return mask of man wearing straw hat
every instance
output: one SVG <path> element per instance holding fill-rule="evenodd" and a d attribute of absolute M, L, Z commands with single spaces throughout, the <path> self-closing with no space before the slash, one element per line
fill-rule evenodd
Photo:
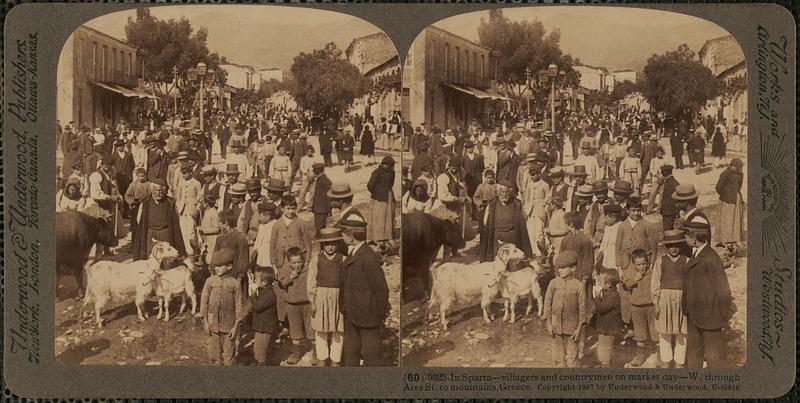
<path fill-rule="evenodd" d="M 675 190 L 672 194 L 672 198 L 675 200 L 675 205 L 680 215 L 676 218 L 674 227 L 675 229 L 684 230 L 684 223 L 688 222 L 697 216 L 702 217 L 705 221 L 709 221 L 708 218 L 701 209 L 697 206 L 699 196 L 693 184 L 683 184 L 677 186 Z M 691 257 L 691 251 L 688 246 L 684 246 L 682 253 L 688 257 Z M 709 244 L 711 235 L 709 232 Z"/>
<path fill-rule="evenodd" d="M 203 193 L 202 186 L 192 175 L 193 167 L 191 163 L 186 162 L 182 162 L 180 169 L 181 176 L 177 183 L 177 188 L 175 191 L 175 199 L 176 207 L 179 217 L 181 232 L 183 236 L 184 244 L 189 254 L 195 254 L 194 246 L 192 241 L 195 234 L 196 224 L 199 218 L 202 205 L 202 197 Z"/>
<path fill-rule="evenodd" d="M 350 212 L 339 220 L 344 243 L 348 245 L 348 255 L 344 262 L 344 268 L 342 272 L 339 299 L 340 310 L 344 317 L 343 364 L 347 366 L 360 366 L 363 359 L 363 366 L 381 366 L 383 362 L 381 354 L 381 336 L 386 318 L 390 310 L 388 285 L 382 269 L 379 255 L 366 244 L 366 228 L 368 224 L 361 215 L 355 212 Z"/>
<path fill-rule="evenodd" d="M 236 164 L 226 164 L 226 167 L 224 173 L 228 183 L 222 185 L 220 192 L 222 196 L 220 210 L 224 210 L 230 208 L 231 204 L 231 194 L 232 187 L 238 183 L 239 179 L 240 173 Z"/>
<path fill-rule="evenodd" d="M 722 331 L 731 317 L 731 293 L 727 277 L 724 271 L 722 260 L 709 244 L 711 229 L 708 220 L 699 216 L 695 216 L 684 224 L 686 242 L 693 250 L 687 266 L 682 306 L 688 320 L 687 351 L 686 368 L 703 368 L 703 360 L 707 363 L 708 369 L 725 367 L 725 344 Z"/>

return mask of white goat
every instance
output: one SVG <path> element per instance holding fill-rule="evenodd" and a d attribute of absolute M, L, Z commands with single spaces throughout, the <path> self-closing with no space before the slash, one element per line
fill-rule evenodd
<path fill-rule="evenodd" d="M 101 328 L 103 324 L 101 313 L 106 304 L 112 301 L 127 304 L 133 300 L 137 308 L 137 314 L 140 321 L 146 320 L 142 310 L 146 297 L 153 293 L 153 276 L 160 268 L 161 261 L 166 258 L 178 257 L 178 251 L 167 242 L 155 242 L 149 258 L 145 260 L 117 262 L 109 261 L 98 261 L 86 269 L 88 275 L 86 293 L 83 304 L 84 311 L 90 302 L 94 302 L 94 309 L 97 326 Z"/>
<path fill-rule="evenodd" d="M 446 315 L 451 306 L 455 303 L 470 306 L 480 302 L 483 312 L 485 322 L 490 324 L 488 309 L 494 296 L 498 294 L 499 290 L 497 279 L 497 274 L 505 270 L 507 262 L 512 259 L 524 259 L 524 253 L 512 244 L 502 244 L 494 261 L 468 265 L 450 262 L 442 264 L 432 270 L 433 277 L 431 297 L 429 303 L 429 319 L 433 313 L 433 308 L 438 302 L 441 325 L 446 330 L 448 325 Z"/>
<path fill-rule="evenodd" d="M 192 273 L 196 270 L 191 258 L 186 258 L 183 265 L 167 270 L 159 270 L 155 272 L 153 284 L 154 291 L 159 301 L 159 310 L 157 318 L 161 319 L 163 313 L 163 319 L 166 323 L 170 319 L 169 307 L 170 301 L 173 296 L 181 295 L 181 305 L 179 314 L 185 312 L 187 296 L 190 300 L 192 305 L 192 316 L 197 312 L 197 303 L 194 285 L 192 281 Z"/>

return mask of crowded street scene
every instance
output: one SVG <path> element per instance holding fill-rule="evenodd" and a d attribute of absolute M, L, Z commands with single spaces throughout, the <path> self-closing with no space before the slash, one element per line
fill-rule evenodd
<path fill-rule="evenodd" d="M 393 366 L 399 364 L 400 294 L 400 173 L 402 138 L 399 61 L 392 42 L 375 26 L 348 15 L 316 10 L 269 7 L 261 13 L 230 6 L 217 7 L 213 15 L 191 6 L 144 8 L 105 15 L 78 27 L 66 44 L 59 63 L 57 142 L 56 224 L 58 285 L 55 312 L 55 354 L 64 364 L 147 365 Z M 291 36 L 283 32 L 296 23 Z"/>
<path fill-rule="evenodd" d="M 746 249 L 747 95 L 745 59 L 737 41 L 715 24 L 691 17 L 651 10 L 593 8 L 591 12 L 579 7 L 564 12 L 537 8 L 494 9 L 447 18 L 424 30 L 412 45 L 403 74 L 403 88 L 411 95 L 403 114 L 410 124 L 402 157 L 403 326 L 401 340 L 404 367 L 732 368 L 743 365 L 746 357 Z"/>

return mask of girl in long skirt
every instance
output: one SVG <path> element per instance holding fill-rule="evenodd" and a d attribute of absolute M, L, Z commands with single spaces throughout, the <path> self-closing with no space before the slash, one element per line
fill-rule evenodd
<path fill-rule="evenodd" d="M 334 228 L 327 227 L 320 230 L 320 236 L 314 241 L 320 243 L 322 249 L 310 262 L 307 280 L 307 292 L 312 308 L 312 314 L 311 325 L 315 332 L 315 344 L 317 363 L 334 367 L 340 366 L 342 355 L 344 324 L 344 319 L 339 307 L 339 289 L 341 272 L 344 266 L 345 256 L 337 251 L 338 244 L 342 239 L 340 232 Z"/>
<path fill-rule="evenodd" d="M 688 321 L 682 306 L 682 300 L 684 285 L 684 276 L 687 269 L 688 258 L 681 254 L 681 247 L 684 242 L 684 236 L 681 230 L 666 230 L 664 236 L 663 243 L 667 250 L 667 254 L 661 257 L 655 266 L 651 282 L 651 290 L 656 318 L 655 326 L 659 336 L 659 358 L 658 362 L 660 367 L 684 367 L 686 358 L 686 341 L 688 330 Z"/>

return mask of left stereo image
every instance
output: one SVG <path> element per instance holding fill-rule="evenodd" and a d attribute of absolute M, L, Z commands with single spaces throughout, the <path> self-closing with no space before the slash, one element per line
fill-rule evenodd
<path fill-rule="evenodd" d="M 123 365 L 395 366 L 399 365 L 400 291 L 400 154 L 403 123 L 400 113 L 400 63 L 393 42 L 373 24 L 344 14 L 310 9 L 227 5 L 142 8 L 108 14 L 79 25 L 63 46 L 57 69 L 56 184 L 57 281 L 54 342 L 56 358 L 64 364 Z"/>

